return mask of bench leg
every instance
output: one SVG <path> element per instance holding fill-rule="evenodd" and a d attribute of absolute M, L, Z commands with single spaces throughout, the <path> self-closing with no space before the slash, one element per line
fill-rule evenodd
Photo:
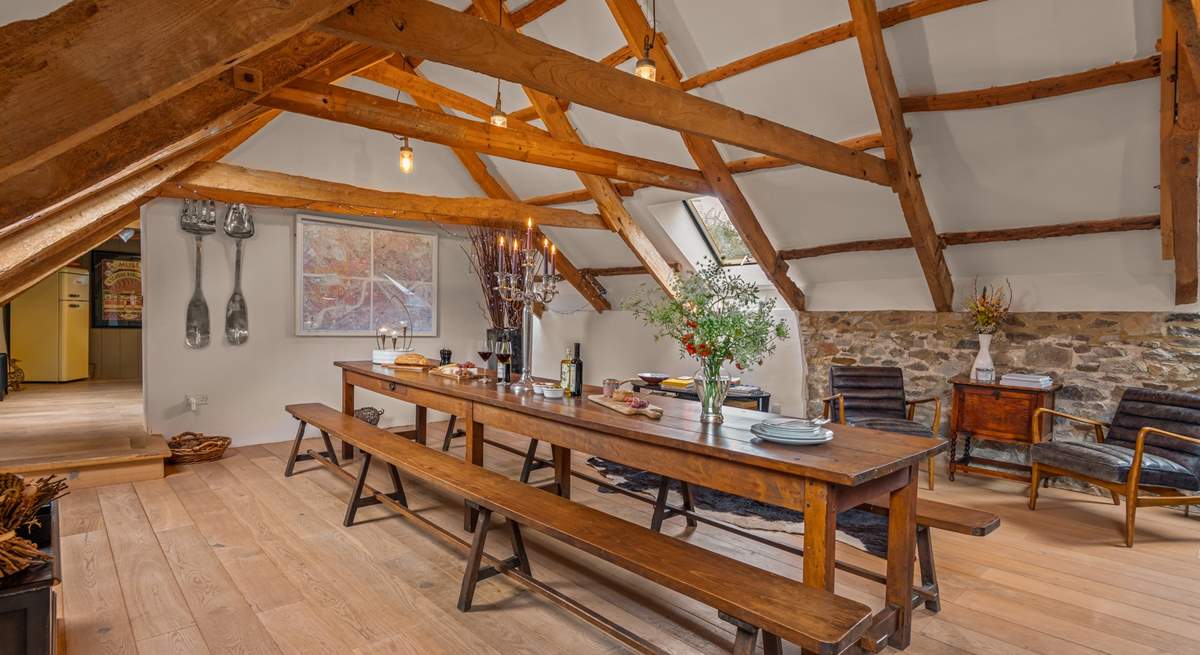
<path fill-rule="evenodd" d="M 394 464 L 388 463 L 388 471 L 393 485 L 394 491 L 389 495 L 402 506 L 408 508 L 405 491 L 397 468 Z"/>
<path fill-rule="evenodd" d="M 293 476 L 295 464 L 299 456 L 299 451 L 301 444 L 307 425 L 306 421 L 300 421 L 292 449 L 287 460 L 284 473 L 285 477 Z"/>
<path fill-rule="evenodd" d="M 921 580 L 923 589 L 932 594 L 933 598 L 924 602 L 925 607 L 933 612 L 940 612 L 940 595 L 936 572 L 931 536 L 931 529 L 927 526 L 918 525 L 916 535 L 916 542 Z"/>
<path fill-rule="evenodd" d="M 722 612 L 718 612 L 719 617 L 735 626 L 737 630 L 732 651 L 733 655 L 754 655 L 758 636 L 759 628 Z M 771 643 L 769 638 L 763 642 L 765 647 L 769 647 Z M 775 647 L 779 646 L 778 638 L 775 638 Z M 772 653 L 768 651 L 768 655 Z"/>
<path fill-rule="evenodd" d="M 516 564 L 518 569 L 527 575 L 532 575 L 530 566 L 522 535 L 521 526 L 515 521 L 510 518 L 507 521 L 509 528 L 512 547 Z"/>
<path fill-rule="evenodd" d="M 326 449 L 322 454 L 329 458 L 335 466 L 340 466 L 330 436 L 327 431 L 321 430 L 322 439 Z"/>
<path fill-rule="evenodd" d="M 452 439 L 463 436 L 465 436 L 465 431 L 455 429 L 457 417 L 451 414 L 444 438 L 441 450 L 444 452 L 448 451 L 451 445 Z"/>
<path fill-rule="evenodd" d="M 478 519 L 475 526 L 474 536 L 470 550 L 467 557 L 466 567 L 460 591 L 457 608 L 464 613 L 470 610 L 476 586 L 480 576 L 480 567 L 487 535 L 490 525 L 492 512 L 485 508 L 478 508 Z"/>
<path fill-rule="evenodd" d="M 664 520 L 680 513 L 676 510 L 668 508 L 667 503 L 671 479 L 663 477 L 656 496 L 651 524 L 651 529 L 657 532 L 661 531 L 661 526 Z M 679 480 L 681 486 L 682 506 L 688 512 L 694 511 L 694 504 L 692 492 L 689 483 Z M 687 527 L 697 527 L 697 521 L 689 514 L 684 514 Z"/>
<path fill-rule="evenodd" d="M 364 451 L 362 454 L 362 465 L 349 501 L 346 513 L 343 522 L 344 526 L 349 527 L 353 525 L 355 516 L 358 509 L 363 504 L 362 493 L 369 470 L 372 458 L 371 454 Z"/>

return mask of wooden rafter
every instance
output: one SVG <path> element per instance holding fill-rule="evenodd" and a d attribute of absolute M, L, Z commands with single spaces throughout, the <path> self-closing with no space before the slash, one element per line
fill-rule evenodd
<path fill-rule="evenodd" d="M 803 36 L 793 40 L 753 54 L 685 79 L 682 84 L 685 91 L 697 88 L 815 49 L 853 38 L 854 30 L 852 22 L 845 22 Z M 885 28 L 926 16 L 956 8 L 977 3 L 984 0 L 914 0 L 887 9 L 879 14 L 881 26 Z"/>
<path fill-rule="evenodd" d="M 512 20 L 514 24 L 522 26 L 530 23 L 536 20 L 546 13 L 563 4 L 566 0 L 532 0 L 512 13 Z"/>
<path fill-rule="evenodd" d="M 468 173 L 486 195 L 491 198 L 514 201 L 519 199 L 502 177 L 490 170 L 479 154 L 473 151 L 461 148 L 451 148 Z M 555 264 L 557 272 L 569 284 L 599 313 L 611 309 L 611 305 L 605 295 L 605 289 L 594 278 L 583 275 L 560 249 L 555 254 Z M 414 95 L 414 100 L 424 109 L 444 114 L 445 109 L 433 101 Z M 534 311 L 540 318 L 542 305 L 534 305 Z"/>
<path fill-rule="evenodd" d="M 1172 14 L 1174 27 L 1178 34 L 1178 46 L 1188 59 L 1193 71 L 1200 71 L 1200 22 L 1198 18 L 1200 11 L 1198 0 L 1164 0 L 1166 9 Z"/>
<path fill-rule="evenodd" d="M 579 172 L 578 177 L 588 191 L 611 230 L 618 234 L 667 295 L 673 293 L 673 270 L 629 213 L 611 181 L 604 176 Z M 529 87 L 523 87 L 539 117 L 552 135 L 567 142 L 582 143 L 576 131 L 556 98 Z M 515 32 L 516 28 L 507 12 L 500 7 L 493 6 L 485 0 L 475 0 L 474 5 L 481 14 Z"/>
<path fill-rule="evenodd" d="M 601 59 L 597 62 L 606 66 L 615 67 L 637 57 L 639 53 L 630 50 L 627 45 L 623 45 Z M 527 121 L 539 118 L 535 107 L 529 106 L 509 113 L 510 119 L 514 117 Z M 559 99 L 559 105 L 565 112 L 569 107 L 569 101 Z M 660 32 L 656 41 L 666 44 L 666 36 Z"/>
<path fill-rule="evenodd" d="M 418 139 L 512 159 L 692 192 L 704 192 L 709 184 L 698 171 L 674 165 L 597 148 L 531 131 L 495 127 L 489 124 L 430 111 L 370 94 L 304 80 L 297 80 L 260 99 L 259 103 L 265 106 L 396 134 L 403 134 Z"/>
<path fill-rule="evenodd" d="M 879 14 L 874 0 L 849 0 L 854 30 L 876 114 L 878 118 L 888 160 L 895 164 L 895 176 L 892 188 L 897 193 L 936 311 L 951 311 L 953 306 L 953 282 L 944 257 L 942 242 L 939 240 L 923 194 L 900 104 L 899 95 L 884 43 Z"/>
<path fill-rule="evenodd" d="M 156 0 L 131 0 L 109 3 L 75 0 L 51 14 L 35 20 L 15 22 L 0 28 L 0 42 L 6 45 L 0 57 L 0 115 L 8 118 L 0 123 L 0 181 L 34 167 L 98 135 L 260 53 L 296 35 L 351 4 L 352 0 L 294 0 L 284 3 L 265 3 L 254 0 L 182 0 L 166 3 Z"/>
<path fill-rule="evenodd" d="M 378 190 L 277 172 L 251 169 L 222 163 L 209 162 L 194 165 L 162 187 L 161 194 L 168 197 L 203 198 L 229 203 L 243 202 L 249 204 L 311 210 L 360 216 L 382 217 L 457 225 L 487 225 L 518 230 L 529 217 L 538 226 L 555 226 L 586 229 L 606 229 L 599 215 L 574 211 L 531 206 L 507 199 L 442 197 Z"/>
<path fill-rule="evenodd" d="M 225 134 L 214 138 L 124 179 L 101 191 L 81 199 L 43 220 L 22 229 L 9 229 L 0 235 L 0 303 L 6 302 L 17 294 L 114 235 L 131 221 L 130 213 L 156 195 L 158 187 L 197 162 L 220 159 L 259 130 L 273 118 L 273 114 L 265 114 Z"/>
<path fill-rule="evenodd" d="M 992 107 L 1063 95 L 1151 78 L 1159 76 L 1160 58 L 1156 55 L 1150 57 L 1117 63 L 1085 71 L 1013 84 L 957 92 L 905 97 L 900 101 L 903 112 L 946 111 Z"/>
<path fill-rule="evenodd" d="M 387 52 L 317 33 L 309 33 L 294 38 L 245 62 L 245 68 L 255 71 L 253 89 L 243 82 L 233 83 L 232 69 L 140 114 L 108 131 L 98 135 L 30 170 L 0 182 L 0 227 L 50 212 L 93 190 L 189 147 L 262 111 L 251 103 L 263 94 L 302 75 L 330 82 L 360 66 L 388 56 Z"/>
<path fill-rule="evenodd" d="M 805 294 L 790 277 L 788 263 L 780 257 L 765 232 L 713 141 L 708 138 L 687 132 L 680 133 L 690 154 L 704 175 L 750 253 L 786 303 L 791 309 L 799 311 L 805 308 Z M 608 0 L 609 9 L 632 50 L 653 30 L 636 0 Z M 656 42 L 651 55 L 658 63 L 658 81 L 667 88 L 680 89 L 682 77 L 670 53 Z"/>
<path fill-rule="evenodd" d="M 766 155 L 760 155 L 726 162 L 729 171 L 735 174 L 776 168 L 800 166 L 794 162 Z M 554 205 L 586 201 L 592 199 L 586 188 L 527 198 L 525 202 L 536 205 Z M 858 150 L 869 150 L 883 147 L 882 136 L 876 133 L 840 141 L 839 144 Z M 650 186 L 643 184 L 623 182 L 614 185 L 618 192 L 622 197 L 630 197 L 636 191 Z"/>
<path fill-rule="evenodd" d="M 344 11 L 324 22 L 320 28 L 338 35 L 494 76 L 602 111 L 639 121 L 695 134 L 837 173 L 886 185 L 892 180 L 884 160 L 788 127 L 666 86 L 650 82 L 484 21 L 475 20 L 427 0 L 361 0 L 352 12 Z M 406 27 L 396 30 L 397 21 Z"/>
<path fill-rule="evenodd" d="M 1113 219 L 1091 220 L 1060 224 L 986 230 L 942 233 L 939 238 L 947 246 L 956 246 L 1097 234 L 1158 229 L 1160 225 L 1159 215 L 1148 215 Z M 780 256 L 790 260 L 810 258 L 842 253 L 886 251 L 913 248 L 911 236 L 890 238 L 863 240 L 784 250 L 780 251 Z"/>
<path fill-rule="evenodd" d="M 1164 260 L 1174 259 L 1174 247 L 1172 184 L 1175 177 L 1170 173 L 1172 162 L 1171 137 L 1174 130 L 1177 105 L 1178 54 L 1178 34 L 1175 27 L 1173 14 L 1164 1 L 1162 15 L 1162 37 L 1159 42 L 1161 59 L 1160 90 L 1160 177 L 1161 253 Z"/>
<path fill-rule="evenodd" d="M 625 267 L 590 268 L 580 269 L 582 273 L 589 276 L 596 277 L 614 276 L 643 275 L 647 274 L 647 269 L 643 266 L 628 266 Z M 679 271 L 683 268 L 678 264 L 671 264 L 672 270 Z"/>

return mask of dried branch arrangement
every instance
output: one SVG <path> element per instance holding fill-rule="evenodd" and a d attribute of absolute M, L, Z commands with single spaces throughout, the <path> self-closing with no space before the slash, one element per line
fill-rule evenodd
<path fill-rule="evenodd" d="M 515 233 L 505 230 L 487 226 L 473 226 L 468 229 L 469 245 L 464 247 L 472 268 L 480 282 L 484 300 L 484 313 L 493 328 L 506 328 L 505 306 L 508 305 L 508 321 L 517 320 L 523 310 L 523 306 L 521 302 L 506 303 L 501 299 L 496 288 L 496 272 L 499 267 L 497 244 L 502 236 L 507 243 L 511 243 Z"/>
<path fill-rule="evenodd" d="M 9 473 L 0 474 L 0 577 L 14 574 L 36 563 L 50 560 L 49 556 L 39 551 L 35 544 L 17 533 L 20 529 L 41 525 L 36 518 L 37 511 L 47 503 L 66 494 L 67 481 L 59 476 L 47 476 L 28 483 L 20 476 Z"/>

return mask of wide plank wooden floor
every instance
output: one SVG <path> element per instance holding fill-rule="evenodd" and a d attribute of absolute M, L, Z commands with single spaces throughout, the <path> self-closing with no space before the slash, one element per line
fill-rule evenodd
<path fill-rule="evenodd" d="M 309 462 L 299 467 L 308 471 L 286 480 L 281 474 L 287 443 L 234 449 L 222 462 L 180 467 L 165 479 L 77 491 L 62 501 L 64 652 L 75 655 L 94 653 L 358 653 L 364 655 L 450 653 L 621 653 L 623 647 L 502 576 L 480 583 L 474 611 L 464 615 L 454 609 L 462 568 L 462 556 L 380 507 L 365 508 L 353 529 L 340 526 L 349 484 Z M 937 532 L 935 541 L 944 599 L 942 613 L 917 610 L 911 653 L 924 655 L 983 654 L 1195 654 L 1200 643 L 1200 522 L 1173 510 L 1150 508 L 1139 513 L 1138 545 L 1130 551 L 1119 544 L 1123 511 L 1103 498 L 1047 489 L 1035 514 L 1025 508 L 1025 487 L 1006 481 L 960 477 L 955 484 L 942 479 L 930 497 L 998 512 L 1005 523 L 985 539 Z M 711 610 L 529 531 L 534 573 L 672 653 L 728 653 L 733 635 Z M 675 518 L 667 523 L 666 532 L 786 575 L 800 577 L 800 558 L 706 527 L 688 530 Z M 452 530 L 461 530 L 461 503 L 418 484 L 407 483 L 410 505 Z M 648 506 L 575 481 L 575 499 L 645 524 L 649 519 Z M 842 573 L 837 592 L 879 607 L 883 588 Z M 488 467 L 516 475 L 519 458 L 488 448 Z M 843 546 L 838 556 L 880 570 L 882 562 Z"/>

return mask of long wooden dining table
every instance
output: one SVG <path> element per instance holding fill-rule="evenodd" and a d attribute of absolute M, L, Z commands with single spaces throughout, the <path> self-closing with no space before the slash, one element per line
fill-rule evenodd
<path fill-rule="evenodd" d="M 821 445 L 791 446 L 764 442 L 751 434 L 750 427 L 772 414 L 726 407 L 724 424 L 701 424 L 698 403 L 656 396 L 651 400 L 665 411 L 661 419 L 624 415 L 587 400 L 588 393 L 599 393 L 599 388 L 587 387 L 583 398 L 549 399 L 531 393 L 517 394 L 497 384 L 455 380 L 418 371 L 400 370 L 363 361 L 334 362 L 342 371 L 342 412 L 353 414 L 356 387 L 416 405 L 415 438 L 424 444 L 429 409 L 457 416 L 466 432 L 465 461 L 484 466 L 484 429 L 502 430 L 549 443 L 553 451 L 555 481 L 561 495 L 570 497 L 571 451 L 578 451 L 664 476 L 804 513 L 803 583 L 830 591 L 834 589 L 837 513 L 877 498 L 887 496 L 889 511 L 885 607 L 876 613 L 872 637 L 876 644 L 906 649 L 911 639 L 918 464 L 947 446 L 942 440 L 901 435 L 842 425 L 830 425 L 834 439 Z"/>

